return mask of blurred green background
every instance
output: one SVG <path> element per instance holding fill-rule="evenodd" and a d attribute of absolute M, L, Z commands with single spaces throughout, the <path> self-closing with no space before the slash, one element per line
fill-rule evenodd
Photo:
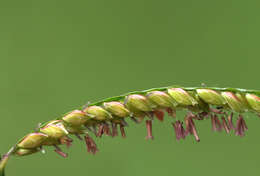
<path fill-rule="evenodd" d="M 132 91 L 177 84 L 184 86 L 198 86 L 204 83 L 209 86 L 226 86 L 259 89 L 259 58 L 260 20 L 259 3 L 253 1 L 233 0 L 208 1 L 204 0 L 179 1 L 169 0 L 133 0 L 129 1 L 115 0 L 87 0 L 83 1 L 55 0 L 38 1 L 34 0 L 0 0 L 0 107 L 1 117 L 0 138 L 0 153 L 6 152 L 15 142 L 41 122 L 56 118 L 62 114 L 86 103 Z M 25 157 L 11 159 L 7 167 L 7 176 L 28 175 L 92 175 L 120 175 L 124 176 L 143 175 L 155 176 L 162 175 L 209 175 L 213 176 L 226 175 L 256 175 L 260 172 L 259 163 L 259 146 L 260 120 L 251 114 L 246 114 L 249 130 L 246 137 L 229 136 L 223 133 L 212 133 L 209 120 L 198 124 L 201 142 L 197 144 L 191 136 L 185 141 L 176 142 L 170 118 L 164 123 L 155 122 L 154 129 L 155 141 L 146 141 L 144 124 L 135 126 L 132 122 L 127 130 L 127 139 L 105 137 L 97 140 L 100 151 L 95 157 L 87 153 L 84 144 L 76 140 L 69 152 L 69 159 L 64 159 L 54 153 L 52 148 L 47 148 L 46 156 L 40 153 Z M 184 115 L 179 113 L 179 118 Z"/>

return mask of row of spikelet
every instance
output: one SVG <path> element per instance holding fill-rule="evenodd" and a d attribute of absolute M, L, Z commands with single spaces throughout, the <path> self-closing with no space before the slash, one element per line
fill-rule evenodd
<path fill-rule="evenodd" d="M 125 137 L 124 127 L 128 125 L 124 118 L 129 117 L 137 123 L 141 123 L 144 118 L 147 118 L 146 122 L 147 132 L 147 139 L 152 139 L 152 121 L 154 117 L 163 122 L 164 112 L 168 112 L 169 116 L 175 117 L 177 109 L 187 109 L 188 111 L 184 120 L 186 128 L 184 130 L 183 122 L 179 120 L 175 120 L 173 124 L 177 139 L 185 138 L 189 134 L 194 135 L 196 140 L 199 141 L 199 139 L 195 125 L 194 120 L 202 120 L 207 118 L 211 118 L 212 126 L 213 130 L 218 131 L 225 129 L 227 133 L 234 129 L 237 135 L 243 136 L 247 127 L 241 114 L 248 111 L 260 113 L 260 99 L 257 95 L 249 93 L 243 93 L 239 91 L 218 91 L 207 88 L 202 88 L 191 90 L 185 90 L 185 88 L 170 88 L 163 91 L 152 91 L 141 94 L 130 94 L 117 101 L 106 101 L 99 105 L 101 106 L 93 105 L 85 107 L 81 110 L 74 110 L 66 114 L 60 119 L 51 121 L 43 125 L 33 132 L 27 135 L 19 141 L 15 147 L 13 154 L 20 156 L 28 155 L 40 151 L 44 151 L 43 146 L 54 146 L 57 153 L 65 158 L 68 155 L 62 151 L 59 145 L 64 144 L 69 147 L 73 140 L 68 136 L 71 134 L 77 136 L 80 140 L 84 140 L 86 144 L 88 152 L 95 154 L 98 150 L 94 141 L 89 135 L 91 131 L 95 136 L 100 137 L 104 134 L 113 137 L 118 135 L 118 125 L 122 136 Z M 239 115 L 236 126 L 232 124 L 232 112 L 237 112 Z M 222 122 L 218 119 L 220 114 Z M 226 113 L 231 111 L 231 115 Z"/>

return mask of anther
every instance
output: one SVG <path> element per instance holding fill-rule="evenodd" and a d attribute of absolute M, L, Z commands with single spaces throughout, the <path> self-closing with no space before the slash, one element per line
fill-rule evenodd
<path fill-rule="evenodd" d="M 61 156 L 65 158 L 69 155 L 68 154 L 63 152 L 60 147 L 59 147 L 56 145 L 54 145 L 55 149 L 54 151 Z"/>
<path fill-rule="evenodd" d="M 90 153 L 95 154 L 98 150 L 96 144 L 92 138 L 87 134 L 86 133 L 85 137 L 84 137 L 87 148 L 87 151 Z"/>
<path fill-rule="evenodd" d="M 230 133 L 230 129 L 226 121 L 225 117 L 221 117 L 222 121 L 222 124 L 226 132 L 226 133 Z"/>
<path fill-rule="evenodd" d="M 118 134 L 117 123 L 112 123 L 112 137 L 118 136 Z"/>
<path fill-rule="evenodd" d="M 147 141 L 149 139 L 153 139 L 154 137 L 152 135 L 152 120 L 146 120 L 147 136 L 146 137 Z"/>
<path fill-rule="evenodd" d="M 120 128 L 121 136 L 124 138 L 126 138 L 125 130 L 124 129 L 124 125 L 120 124 Z"/>
<path fill-rule="evenodd" d="M 228 117 L 228 124 L 231 130 L 234 130 L 235 128 L 233 124 L 233 119 L 232 121 L 233 117 L 233 113 L 232 111 Z"/>
<path fill-rule="evenodd" d="M 102 136 L 104 132 L 104 124 L 99 124 L 99 129 L 98 130 L 97 137 L 102 137 Z"/>

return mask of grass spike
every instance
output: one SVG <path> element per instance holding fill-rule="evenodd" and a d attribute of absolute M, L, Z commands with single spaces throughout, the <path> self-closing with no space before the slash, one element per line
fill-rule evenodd
<path fill-rule="evenodd" d="M 145 125 L 147 129 L 147 139 L 153 139 L 152 126 L 153 119 L 163 122 L 165 111 L 170 116 L 173 122 L 171 123 L 174 129 L 177 140 L 185 139 L 187 135 L 192 135 L 197 142 L 200 141 L 198 129 L 196 126 L 197 121 L 211 119 L 212 131 L 225 131 L 228 135 L 232 132 L 238 136 L 243 137 L 248 129 L 242 114 L 246 112 L 251 112 L 260 115 L 260 90 L 253 90 L 236 88 L 200 87 L 193 87 L 167 86 L 169 87 L 154 88 L 146 90 L 130 92 L 119 96 L 112 97 L 88 104 L 82 107 L 67 113 L 60 118 L 39 125 L 37 132 L 32 132 L 26 135 L 22 138 L 5 154 L 0 157 L 0 176 L 4 176 L 4 173 L 7 162 L 11 156 L 26 156 L 40 151 L 44 151 L 43 147 L 50 146 L 54 147 L 56 153 L 63 157 L 69 156 L 61 150 L 60 145 L 67 145 L 68 148 L 73 142 L 69 135 L 75 135 L 80 140 L 85 142 L 89 154 L 96 154 L 98 151 L 97 145 L 91 135 L 98 137 L 107 136 L 114 137 L 118 136 L 118 125 L 122 138 L 126 137 L 125 127 L 128 127 L 127 119 L 130 119 L 139 124 L 145 119 Z M 181 118 L 176 119 L 176 111 L 180 109 L 187 111 L 187 115 L 181 121 Z M 233 124 L 234 114 L 237 114 L 236 120 Z M 82 136 L 84 134 L 84 141 Z"/>

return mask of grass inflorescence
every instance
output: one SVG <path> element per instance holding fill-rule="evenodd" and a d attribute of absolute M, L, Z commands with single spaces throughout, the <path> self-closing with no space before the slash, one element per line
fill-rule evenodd
<path fill-rule="evenodd" d="M 224 130 L 227 133 L 234 131 L 237 136 L 243 137 L 248 129 L 242 114 L 248 111 L 260 115 L 260 91 L 234 88 L 198 87 L 191 87 L 169 86 L 170 87 L 155 88 L 147 90 L 131 92 L 123 95 L 102 100 L 95 103 L 91 103 L 75 110 L 69 112 L 60 118 L 45 123 L 41 125 L 34 131 L 28 134 L 17 142 L 5 155 L 1 156 L 0 167 L 0 176 L 4 174 L 4 169 L 10 156 L 25 156 L 42 151 L 44 153 L 44 146 L 52 146 L 57 154 L 65 158 L 69 155 L 60 149 L 60 145 L 65 145 L 69 148 L 74 140 L 69 136 L 74 135 L 80 140 L 84 141 L 88 152 L 95 155 L 99 150 L 92 136 L 100 138 L 104 135 L 113 137 L 118 136 L 120 132 L 122 137 L 126 138 L 125 127 L 128 127 L 127 117 L 138 124 L 144 121 L 147 129 L 147 133 L 146 140 L 153 140 L 152 125 L 154 118 L 163 122 L 165 113 L 172 118 L 172 125 L 177 140 L 185 139 L 187 135 L 192 135 L 198 143 L 200 140 L 195 122 L 210 119 L 213 131 L 220 131 Z M 175 119 L 177 110 L 187 110 L 186 116 L 181 120 Z"/>

